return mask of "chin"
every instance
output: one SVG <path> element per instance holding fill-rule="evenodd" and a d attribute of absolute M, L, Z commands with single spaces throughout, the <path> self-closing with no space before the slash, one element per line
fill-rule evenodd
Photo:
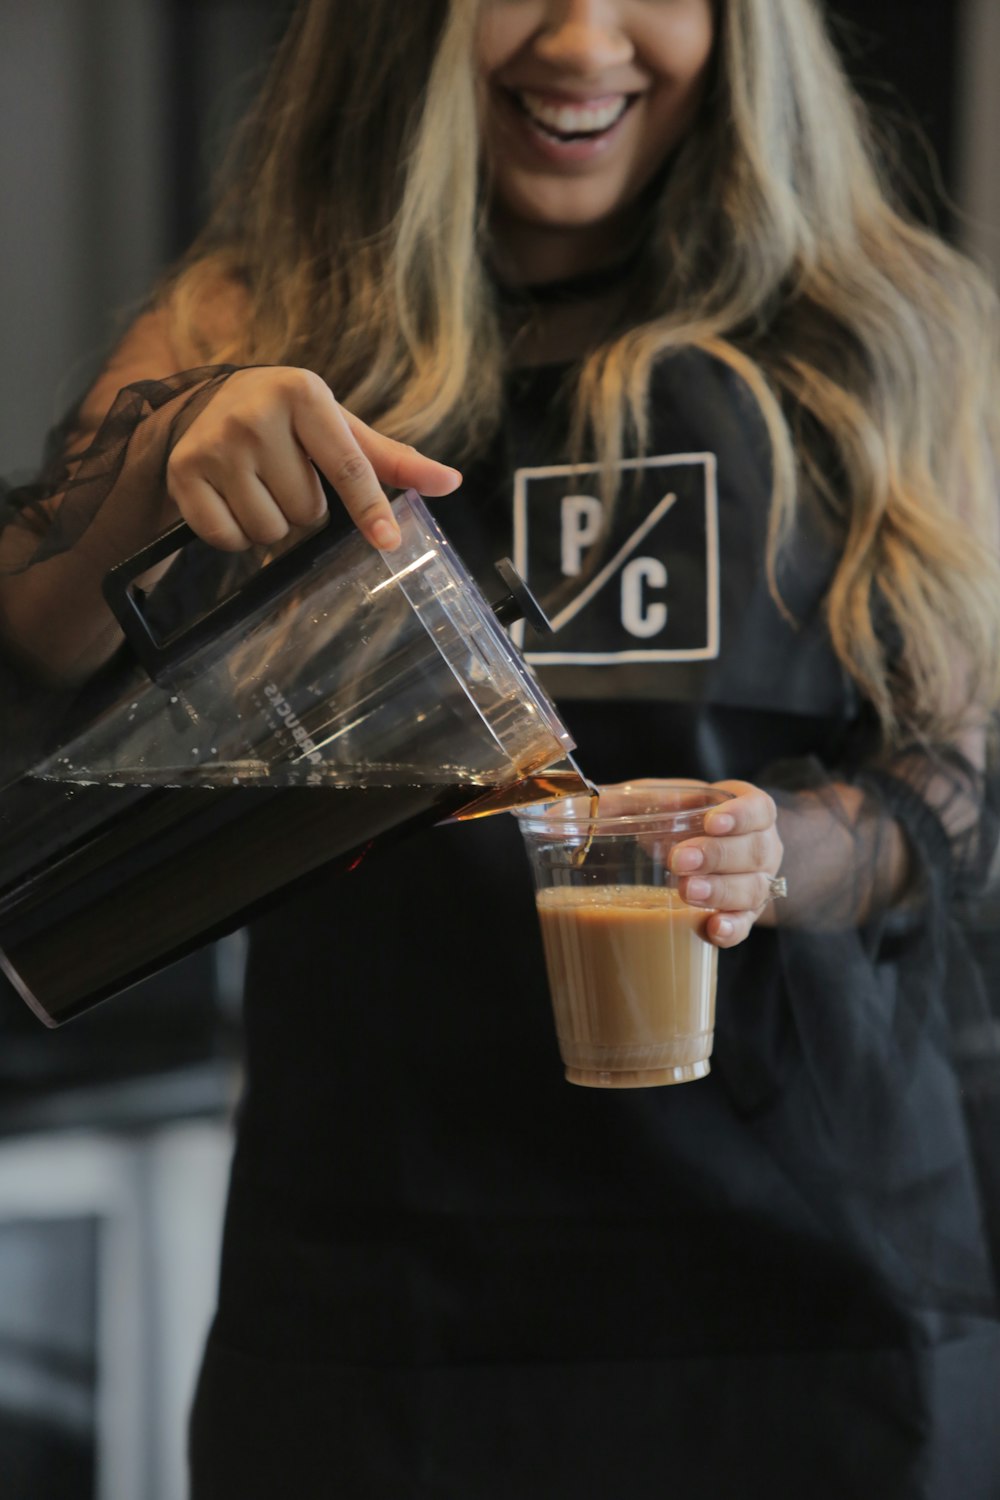
<path fill-rule="evenodd" d="M 593 228 L 612 220 L 627 210 L 629 203 L 602 196 L 574 201 L 553 201 L 554 195 L 540 202 L 524 202 L 510 205 L 512 214 L 523 223 L 539 229 L 568 232 Z"/>

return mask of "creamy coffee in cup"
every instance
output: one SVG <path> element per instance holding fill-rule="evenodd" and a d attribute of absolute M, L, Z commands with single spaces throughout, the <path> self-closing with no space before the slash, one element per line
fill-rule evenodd
<path fill-rule="evenodd" d="M 669 867 L 672 848 L 702 831 L 705 814 L 729 795 L 704 786 L 662 782 L 602 788 L 597 809 L 585 797 L 528 809 L 517 813 L 531 861 L 557 1035 L 568 1080 L 596 1087 L 633 1087 L 682 1082 L 707 1074 L 713 1038 L 717 950 L 703 935 L 708 910 L 685 904 Z"/>

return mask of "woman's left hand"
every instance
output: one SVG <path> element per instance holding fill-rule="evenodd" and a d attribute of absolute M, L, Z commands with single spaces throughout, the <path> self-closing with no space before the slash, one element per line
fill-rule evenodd
<path fill-rule="evenodd" d="M 763 913 L 771 911 L 771 880 L 779 872 L 784 850 L 776 825 L 776 805 L 768 793 L 748 783 L 736 780 L 713 783 L 715 787 L 733 794 L 731 799 L 706 813 L 704 834 L 678 845 L 671 856 L 671 871 L 681 877 L 678 888 L 683 899 L 691 905 L 714 909 L 705 924 L 704 935 L 719 948 L 729 948 L 744 940 Z"/>

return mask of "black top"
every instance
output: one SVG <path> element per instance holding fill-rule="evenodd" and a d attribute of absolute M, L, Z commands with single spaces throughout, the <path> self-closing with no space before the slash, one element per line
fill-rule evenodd
<path fill-rule="evenodd" d="M 766 931 L 720 957 L 716 1046 L 709 1078 L 679 1087 L 603 1093 L 564 1082 L 551 1019 L 527 861 L 511 817 L 426 831 L 287 902 L 253 928 L 246 1005 L 248 1072 L 227 1222 L 219 1311 L 194 1416 L 195 1497 L 335 1493 L 375 1500 L 635 1500 L 810 1495 L 813 1500 L 987 1500 L 1000 1494 L 1000 1336 L 974 1140 L 951 1048 L 944 938 L 927 919 L 868 931 L 809 920 Z M 430 503 L 467 563 L 493 593 L 492 561 L 508 553 L 561 626 L 554 637 L 524 643 L 576 738 L 580 765 L 596 781 L 674 774 L 819 788 L 866 775 L 870 718 L 833 656 L 820 608 L 838 548 L 834 523 L 808 511 L 781 575 L 790 621 L 770 597 L 764 564 L 770 473 L 764 426 L 742 384 L 723 366 L 689 353 L 666 361 L 655 377 L 649 456 L 629 466 L 601 557 L 593 557 L 600 487 L 593 472 L 566 473 L 559 370 L 527 371 L 511 383 L 503 438 L 456 495 Z M 924 811 L 907 822 L 915 841 L 938 828 Z"/>

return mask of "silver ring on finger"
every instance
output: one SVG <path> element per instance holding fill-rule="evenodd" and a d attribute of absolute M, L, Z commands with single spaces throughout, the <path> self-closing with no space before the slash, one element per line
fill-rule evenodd
<path fill-rule="evenodd" d="M 774 876 L 769 878 L 768 883 L 768 901 L 785 898 L 788 896 L 787 879 L 783 876 Z"/>

